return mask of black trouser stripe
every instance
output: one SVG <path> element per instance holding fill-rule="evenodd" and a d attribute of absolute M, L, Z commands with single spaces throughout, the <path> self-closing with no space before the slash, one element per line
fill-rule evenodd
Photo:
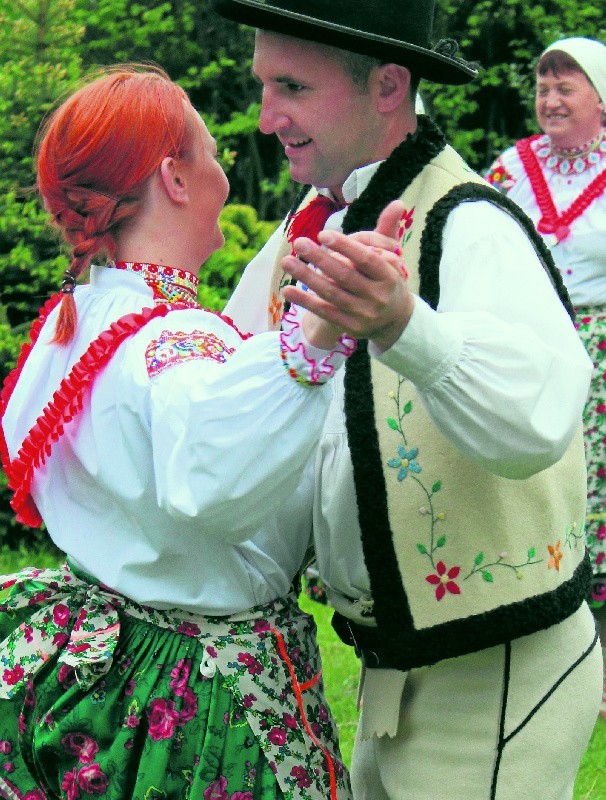
<path fill-rule="evenodd" d="M 496 758 L 491 789 L 490 800 L 495 800 L 496 794 L 498 775 L 504 749 L 507 743 L 511 741 L 528 723 L 531 719 L 571 673 L 589 656 L 599 640 L 596 625 L 596 632 L 590 645 L 579 657 L 562 675 L 529 713 L 523 721 L 508 735 L 504 736 L 506 710 L 511 674 L 511 642 L 506 642 L 505 647 L 505 658 L 503 682 L 503 691 Z"/>

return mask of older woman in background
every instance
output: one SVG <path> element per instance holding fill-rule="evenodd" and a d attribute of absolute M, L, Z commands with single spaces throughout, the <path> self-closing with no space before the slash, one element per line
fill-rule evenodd
<path fill-rule="evenodd" d="M 606 640 L 606 205 L 606 46 L 596 40 L 574 37 L 556 41 L 541 54 L 536 71 L 536 116 L 543 133 L 519 141 L 500 156 L 490 168 L 487 178 L 495 186 L 509 195 L 530 217 L 550 248 L 577 313 L 577 327 L 595 366 L 590 395 L 583 414 L 588 474 L 587 540 L 595 577 L 590 602 L 601 625 L 602 643 Z M 601 716 L 606 718 L 606 674 Z"/>

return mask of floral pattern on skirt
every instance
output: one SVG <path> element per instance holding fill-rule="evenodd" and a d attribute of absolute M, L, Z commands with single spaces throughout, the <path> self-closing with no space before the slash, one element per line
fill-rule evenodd
<path fill-rule="evenodd" d="M 606 606 L 606 310 L 599 308 L 586 308 L 578 311 L 576 321 L 578 332 L 594 365 L 594 370 L 588 400 L 584 409 L 584 436 L 588 475 L 588 498 L 586 532 L 586 539 L 594 575 L 591 596 L 588 601 L 594 609 Z"/>
<path fill-rule="evenodd" d="M 0 687 L 0 795 L 11 800 L 82 800 L 94 796 L 114 800 L 163 800 L 185 798 L 200 800 L 351 800 L 349 784 L 338 750 L 336 729 L 324 697 L 313 618 L 299 611 L 295 595 L 237 616 L 214 618 L 144 607 L 82 577 L 67 565 L 57 570 L 29 569 L 0 581 L 11 590 L 0 611 Z"/>

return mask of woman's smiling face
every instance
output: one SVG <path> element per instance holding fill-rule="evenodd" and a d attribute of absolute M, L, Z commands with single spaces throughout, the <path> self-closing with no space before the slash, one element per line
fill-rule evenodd
<path fill-rule="evenodd" d="M 566 148 L 579 147 L 598 135 L 601 128 L 603 111 L 597 91 L 582 71 L 562 71 L 557 75 L 551 72 L 536 76 L 536 87 L 535 104 L 537 120 L 541 128 L 551 139 L 556 146 Z"/>

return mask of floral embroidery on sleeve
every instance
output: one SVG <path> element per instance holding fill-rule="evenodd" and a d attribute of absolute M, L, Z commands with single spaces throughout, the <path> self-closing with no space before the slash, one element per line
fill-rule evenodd
<path fill-rule="evenodd" d="M 507 170 L 504 166 L 501 158 L 498 158 L 490 168 L 485 177 L 488 182 L 502 193 L 507 194 L 516 182 L 512 175 Z"/>
<path fill-rule="evenodd" d="M 147 346 L 145 355 L 148 374 L 150 378 L 156 377 L 166 369 L 176 364 L 190 362 L 194 360 L 212 360 L 219 363 L 225 363 L 228 357 L 234 353 L 235 349 L 227 346 L 225 342 L 214 333 L 198 330 L 188 333 L 166 330 L 161 333 L 159 338 L 154 340 Z"/>

